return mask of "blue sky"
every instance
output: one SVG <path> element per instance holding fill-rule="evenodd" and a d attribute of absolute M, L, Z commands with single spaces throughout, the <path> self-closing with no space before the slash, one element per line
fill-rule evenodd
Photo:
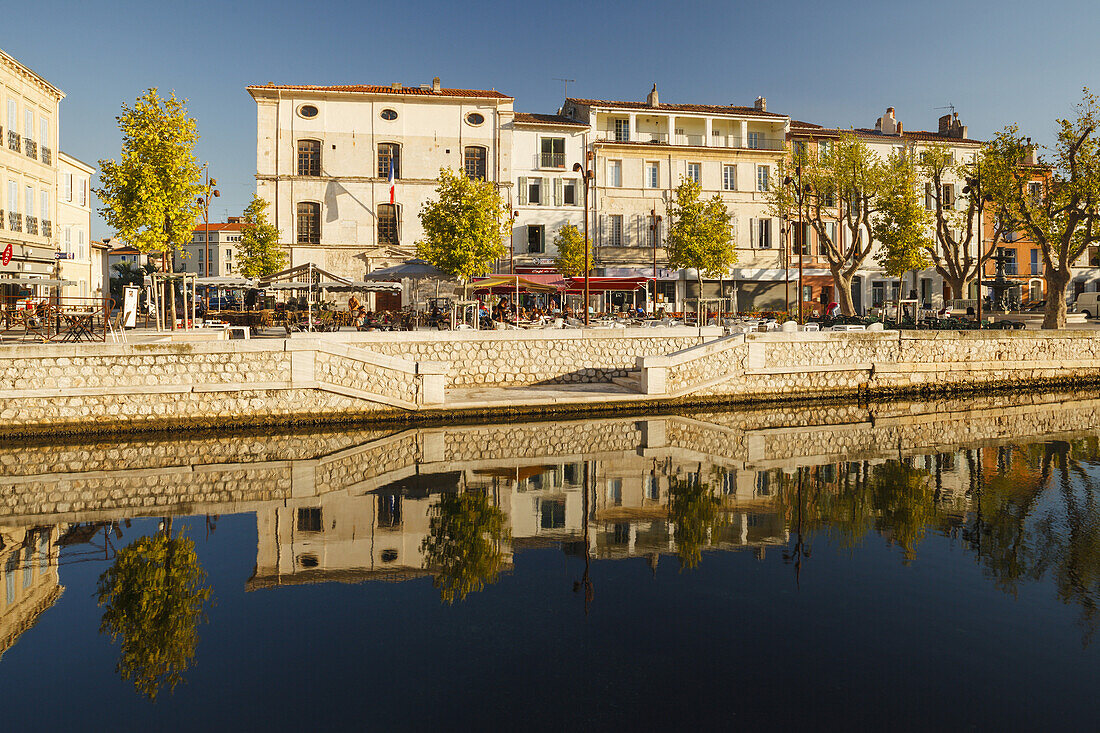
<path fill-rule="evenodd" d="M 63 89 L 61 149 L 90 163 L 118 156 L 120 140 L 115 119 L 120 107 L 151 85 L 185 98 L 202 136 L 196 152 L 218 179 L 223 196 L 211 219 L 239 213 L 255 188 L 255 107 L 244 86 L 251 83 L 425 83 L 438 74 L 445 86 L 499 89 L 515 97 L 517 111 L 554 112 L 561 103 L 564 86 L 555 77 L 571 78 L 570 96 L 641 100 L 655 81 L 665 102 L 751 104 L 758 95 L 767 96 L 769 110 L 828 125 L 869 126 L 890 105 L 909 129 L 933 129 L 942 106 L 953 104 L 974 137 L 984 137 L 1014 121 L 1037 141 L 1049 141 L 1055 117 L 1070 115 L 1084 85 L 1100 86 L 1100 10 L 1088 0 L 919 2 L 790 0 L 786 2 L 442 2 L 434 0 L 387 2 L 301 2 L 238 0 L 234 2 L 137 0 L 74 3 L 70 0 L 36 0 L 32 25 L 49 33 L 25 32 L 26 21 L 4 27 L 0 47 Z M 94 237 L 110 234 L 99 219 L 92 224 Z"/>

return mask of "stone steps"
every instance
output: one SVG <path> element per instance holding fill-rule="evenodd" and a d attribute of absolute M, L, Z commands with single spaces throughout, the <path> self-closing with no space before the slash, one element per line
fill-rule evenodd
<path fill-rule="evenodd" d="M 632 370 L 625 376 L 612 378 L 613 383 L 640 393 L 641 391 L 641 372 L 638 370 Z"/>

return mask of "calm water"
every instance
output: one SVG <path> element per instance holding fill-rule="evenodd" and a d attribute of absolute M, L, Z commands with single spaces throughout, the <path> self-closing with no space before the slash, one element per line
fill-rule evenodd
<path fill-rule="evenodd" d="M 9 446 L 0 450 L 0 680 L 5 730 L 217 730 L 686 729 L 690 727 L 908 730 L 1097 728 L 1095 688 L 1100 676 L 1100 400 L 1045 396 L 967 403 L 856 405 L 391 431 L 172 436 L 136 440 Z"/>

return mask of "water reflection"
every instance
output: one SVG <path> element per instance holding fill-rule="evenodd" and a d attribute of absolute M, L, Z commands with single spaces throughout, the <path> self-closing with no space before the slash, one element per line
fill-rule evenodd
<path fill-rule="evenodd" d="M 592 605 L 601 561 L 640 557 L 657 574 L 668 557 L 684 576 L 707 564 L 709 552 L 748 550 L 761 559 L 778 549 L 796 584 L 813 572 L 823 547 L 854 555 L 874 536 L 892 547 L 900 567 L 921 563 L 924 544 L 938 537 L 979 563 L 995 587 L 1014 595 L 1027 583 L 1049 583 L 1060 601 L 1078 608 L 1087 643 L 1095 627 L 1100 590 L 1100 509 L 1097 505 L 1099 403 L 1050 395 L 949 403 L 831 406 L 503 425 L 458 425 L 402 431 L 339 431 L 292 435 L 189 436 L 180 439 L 22 447 L 17 462 L 0 453 L 9 475 L 0 478 L 0 571 L 5 592 L 0 637 L 5 650 L 62 594 L 58 563 L 100 562 L 97 597 L 102 608 L 101 630 L 119 642 L 118 673 L 150 699 L 177 686 L 194 661 L 203 613 L 211 594 L 192 539 L 172 530 L 169 518 L 161 531 L 122 543 L 122 524 L 133 518 L 206 515 L 208 532 L 220 514 L 254 514 L 257 534 L 254 573 L 242 581 L 249 592 L 312 583 L 412 580 L 429 577 L 444 605 L 458 604 L 514 572 L 516 554 L 551 547 L 584 560 L 584 575 L 570 584 Z"/>

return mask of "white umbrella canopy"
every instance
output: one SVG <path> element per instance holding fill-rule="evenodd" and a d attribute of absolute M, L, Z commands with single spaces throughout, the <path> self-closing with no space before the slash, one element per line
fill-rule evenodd
<path fill-rule="evenodd" d="M 373 271 L 366 276 L 365 280 L 379 280 L 424 279 L 428 278 L 439 279 L 455 279 L 451 275 L 422 259 L 410 259 L 399 265 L 384 268 Z"/>
<path fill-rule="evenodd" d="M 227 288 L 255 288 L 257 284 L 256 280 L 238 276 L 212 276 L 197 278 L 196 283 L 199 286 L 207 286 Z"/>
<path fill-rule="evenodd" d="M 337 292 L 395 292 L 401 290 L 401 284 L 396 282 L 389 282 L 385 281 L 375 282 L 356 281 L 351 283 L 335 282 L 319 282 L 316 287 L 322 290 Z"/>

